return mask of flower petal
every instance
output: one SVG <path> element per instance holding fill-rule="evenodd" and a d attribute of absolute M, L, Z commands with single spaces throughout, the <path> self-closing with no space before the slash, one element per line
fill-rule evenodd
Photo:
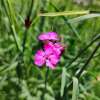
<path fill-rule="evenodd" d="M 53 46 L 54 46 L 52 42 L 47 42 L 49 43 L 44 44 L 44 49 L 46 56 L 48 56 L 52 54 L 53 52 Z"/>
<path fill-rule="evenodd" d="M 54 55 L 50 55 L 48 58 L 53 65 L 57 65 L 58 61 L 59 63 L 60 57 L 59 55 L 59 57 L 53 54 Z"/>
<path fill-rule="evenodd" d="M 39 35 L 38 39 L 41 40 L 48 40 L 48 35 L 45 33 L 43 33 Z"/>
<path fill-rule="evenodd" d="M 52 55 L 50 54 L 54 54 L 58 56 L 59 57 L 62 53 L 64 51 L 64 47 L 59 43 L 55 43 L 55 44 L 49 41 L 49 43 L 48 41 L 45 45 L 44 43 L 44 50 L 47 56 Z"/>
<path fill-rule="evenodd" d="M 59 38 L 56 32 L 48 32 L 49 41 L 50 40 L 59 40 Z"/>
<path fill-rule="evenodd" d="M 43 41 L 44 40 L 59 40 L 59 38 L 56 32 L 46 32 L 48 33 L 43 33 L 39 35 L 38 39 Z"/>
<path fill-rule="evenodd" d="M 64 46 L 60 43 L 59 42 L 54 44 L 56 48 L 57 48 L 62 51 L 64 50 Z"/>
<path fill-rule="evenodd" d="M 46 60 L 46 66 L 52 69 L 55 69 L 55 66 L 48 60 Z"/>
<path fill-rule="evenodd" d="M 45 65 L 45 59 L 46 61 L 45 56 L 45 54 L 43 50 L 38 50 L 34 57 L 34 63 L 39 66 L 43 66 L 44 63 Z"/>
<path fill-rule="evenodd" d="M 59 56 L 63 53 L 64 49 L 64 45 L 63 47 L 60 43 L 55 43 L 54 46 L 53 51 L 54 49 L 55 54 Z"/>

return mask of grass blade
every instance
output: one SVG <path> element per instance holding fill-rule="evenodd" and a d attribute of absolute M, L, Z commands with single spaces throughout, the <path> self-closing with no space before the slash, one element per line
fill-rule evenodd
<path fill-rule="evenodd" d="M 68 20 L 65 16 L 61 16 L 62 19 L 64 20 L 65 24 L 69 25 L 68 26 L 71 30 L 76 36 L 79 40 L 80 42 L 81 40 L 80 35 L 79 34 L 77 30 L 75 30 L 77 29 L 73 27 L 73 25 L 69 22 L 69 18 Z M 58 13 L 60 11 L 57 7 L 50 2 L 50 4 Z"/>
<path fill-rule="evenodd" d="M 69 22 L 72 23 L 76 23 L 80 21 L 82 21 L 93 18 L 98 17 L 100 17 L 100 14 L 88 14 L 86 15 L 85 15 L 71 19 L 69 19 Z"/>
<path fill-rule="evenodd" d="M 72 100 L 78 100 L 78 94 L 79 90 L 78 85 L 78 79 L 75 77 L 73 77 L 73 87 L 72 96 Z"/>
<path fill-rule="evenodd" d="M 11 25 L 11 26 L 13 33 L 14 39 L 16 43 L 17 47 L 18 50 L 21 51 L 21 45 L 20 47 L 19 39 L 16 32 L 14 25 Z"/>
<path fill-rule="evenodd" d="M 11 0 L 7 0 L 9 10 L 11 21 L 11 23 L 15 25 L 16 23 L 16 19 L 14 10 L 12 6 Z"/>
<path fill-rule="evenodd" d="M 61 98 L 63 96 L 65 84 L 66 84 L 66 71 L 65 66 L 62 71 L 62 75 L 61 84 L 61 89 L 60 94 L 61 92 Z"/>
<path fill-rule="evenodd" d="M 39 13 L 38 16 L 47 16 L 51 17 L 60 16 L 64 16 L 75 15 L 88 14 L 90 12 L 87 10 L 85 11 L 68 11 L 60 12 L 56 12 L 44 13 Z"/>

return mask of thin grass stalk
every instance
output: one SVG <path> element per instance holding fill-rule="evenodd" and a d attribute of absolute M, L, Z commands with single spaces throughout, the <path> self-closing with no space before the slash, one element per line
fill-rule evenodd
<path fill-rule="evenodd" d="M 77 58 L 81 56 L 91 45 L 99 39 L 100 39 L 100 34 L 98 34 L 98 35 L 94 37 L 90 43 L 84 48 L 80 51 L 74 59 L 73 58 L 67 66 L 67 63 L 64 67 L 68 68 L 66 69 L 70 68 L 71 64 L 77 60 Z"/>
<path fill-rule="evenodd" d="M 74 34 L 78 37 L 79 41 L 81 41 L 81 39 L 79 35 L 79 33 L 72 25 L 68 20 L 66 17 L 62 16 L 60 17 L 63 18 L 63 19 L 68 26 Z M 50 2 L 50 4 L 55 10 L 59 12 L 60 11 L 55 5 Z"/>
<path fill-rule="evenodd" d="M 89 57 L 86 62 L 77 74 L 74 75 L 79 79 L 82 73 L 86 68 L 89 63 L 93 58 L 93 57 L 99 48 L 100 46 L 100 41 L 97 46 L 96 46 L 94 50 Z M 71 86 L 73 82 L 72 81 L 67 85 L 69 86 L 65 86 L 64 90 L 64 94 L 65 96 L 67 92 L 67 89 L 68 91 Z M 95 41 L 96 43 L 96 40 L 100 39 L 100 35 L 99 35 L 94 39 L 93 40 L 91 43 L 92 45 Z M 64 97 L 63 95 L 63 100 L 64 98 Z M 67 100 L 66 98 L 65 100 Z"/>
<path fill-rule="evenodd" d="M 75 76 L 79 79 L 83 71 L 84 71 L 91 60 L 99 48 L 100 46 L 100 41 L 97 46 L 96 46 L 94 50 L 91 54 L 89 58 L 88 58 L 86 62 L 80 70 Z"/>
<path fill-rule="evenodd" d="M 79 79 L 84 70 L 88 67 L 87 66 L 90 62 L 97 51 L 100 47 L 100 42 L 99 42 L 91 54 L 87 60 L 78 73 L 75 74 L 75 76 Z M 65 88 L 64 94 L 66 94 L 66 91 L 71 87 L 73 82 L 71 81 L 69 85 L 66 87 Z M 66 100 L 67 100 L 67 99 L 66 98 Z"/>

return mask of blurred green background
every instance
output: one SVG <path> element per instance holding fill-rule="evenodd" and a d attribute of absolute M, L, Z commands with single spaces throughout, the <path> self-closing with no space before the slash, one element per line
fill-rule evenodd
<path fill-rule="evenodd" d="M 88 60 L 88 58 L 96 47 L 97 43 L 100 42 L 100 5 L 100 0 L 0 0 L 0 100 L 100 100 L 100 47 L 96 52 L 86 66 L 81 75 L 79 79 L 76 75 L 80 69 L 84 66 Z M 38 35 L 43 32 L 47 32 L 50 31 L 55 31 L 62 37 L 61 41 L 66 47 L 65 51 L 62 57 L 60 62 L 55 70 L 49 70 L 48 77 L 45 76 L 46 72 L 46 67 L 40 69 L 36 66 L 34 64 L 33 56 L 37 49 L 41 48 L 40 44 L 37 38 Z M 73 11 L 72 14 L 76 11 L 84 11 L 82 10 L 96 11 L 98 12 L 93 12 L 92 11 L 93 15 L 87 13 L 86 16 L 82 15 L 58 16 L 52 17 L 45 17 L 38 16 L 39 13 L 48 12 L 56 12 Z M 97 40 L 85 50 L 85 52 L 79 52 L 83 49 L 97 36 L 99 36 L 99 39 Z M 77 60 L 75 60 L 70 66 L 71 61 L 76 57 L 78 53 L 81 53 Z M 45 79 L 46 81 L 46 91 L 45 88 Z M 69 86 L 70 83 L 70 88 Z"/>

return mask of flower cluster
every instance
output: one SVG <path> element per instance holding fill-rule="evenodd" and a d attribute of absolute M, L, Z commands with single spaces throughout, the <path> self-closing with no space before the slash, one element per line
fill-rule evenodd
<path fill-rule="evenodd" d="M 53 69 L 55 69 L 57 64 L 59 61 L 64 50 L 64 46 L 59 42 L 60 39 L 56 32 L 49 32 L 47 33 L 43 33 L 39 35 L 38 39 L 44 43 L 43 48 L 43 49 L 38 50 L 35 55 L 34 58 L 34 62 L 37 66 L 42 67 L 44 65 L 45 65 L 50 68 Z"/>

